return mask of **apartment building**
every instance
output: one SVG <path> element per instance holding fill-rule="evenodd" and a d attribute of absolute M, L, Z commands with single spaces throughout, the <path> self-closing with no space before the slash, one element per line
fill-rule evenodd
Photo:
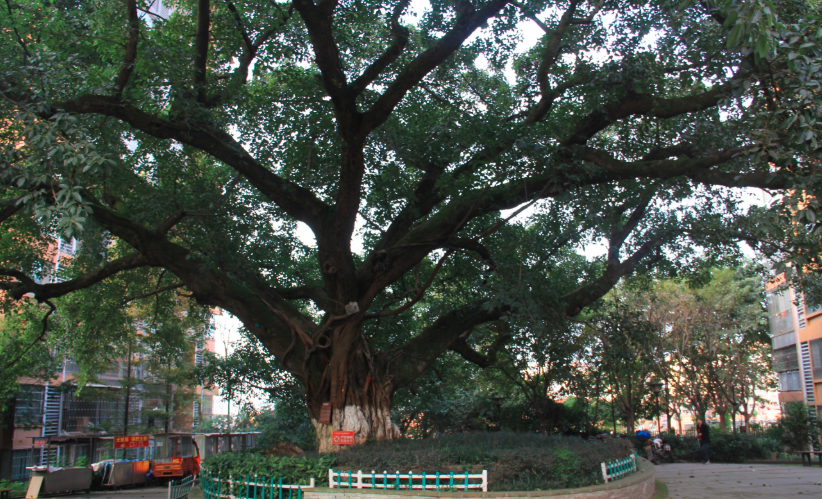
<path fill-rule="evenodd" d="M 779 376 L 778 397 L 780 404 L 793 401 L 803 401 L 808 405 L 812 417 L 822 421 L 822 304 L 805 303 L 804 294 L 788 286 L 782 274 L 776 280 L 766 285 L 767 302 L 773 353 L 773 367 Z"/>
<path fill-rule="evenodd" d="M 6 414 L 0 414 L 0 420 L 5 422 L 0 431 L 0 479 L 23 480 L 28 478 L 27 467 L 45 462 L 31 463 L 32 437 L 95 433 L 100 434 L 121 434 L 127 426 L 128 433 L 143 432 L 158 433 L 174 431 L 190 431 L 212 416 L 213 399 L 216 393 L 201 386 L 186 387 L 184 393 L 175 385 L 159 378 L 147 369 L 144 354 L 136 354 L 130 359 L 109 359 L 109 369 L 97 375 L 95 383 L 86 384 L 80 392 L 74 379 L 80 368 L 72 359 L 65 359 L 49 380 L 19 379 L 20 389 Z M 79 248 L 78 241 L 58 239 L 46 253 L 49 271 L 37 280 L 42 283 L 60 282 L 64 280 L 63 270 Z M 215 341 L 207 337 L 201 343 L 193 345 L 191 362 L 195 366 L 202 363 L 205 350 L 215 352 Z M 145 334 L 148 326 L 140 323 L 137 336 Z"/>

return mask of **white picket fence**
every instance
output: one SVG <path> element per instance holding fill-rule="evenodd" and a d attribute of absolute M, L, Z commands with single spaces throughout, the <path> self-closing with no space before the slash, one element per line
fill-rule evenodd
<path fill-rule="evenodd" d="M 621 460 L 614 461 L 610 463 L 601 463 L 603 476 L 606 483 L 616 480 L 637 471 L 636 456 L 637 455 L 633 454 L 629 457 Z"/>
<path fill-rule="evenodd" d="M 487 492 L 488 484 L 487 470 L 483 470 L 481 474 L 457 473 L 414 474 L 410 470 L 408 474 L 382 472 L 384 473 L 364 473 L 360 470 L 355 472 L 329 469 L 329 488 L 353 488 L 390 489 L 399 490 L 403 489 L 436 490 L 462 490 L 467 491 L 473 489 Z"/>

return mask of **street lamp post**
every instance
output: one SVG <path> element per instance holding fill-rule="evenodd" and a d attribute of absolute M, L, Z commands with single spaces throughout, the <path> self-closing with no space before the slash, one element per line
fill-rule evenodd
<path fill-rule="evenodd" d="M 506 397 L 500 396 L 492 397 L 492 401 L 496 404 L 497 408 L 497 430 L 501 432 L 501 408 L 502 404 Z"/>
<path fill-rule="evenodd" d="M 661 391 L 663 385 L 661 382 L 654 380 L 648 384 L 649 388 L 654 395 L 656 400 L 657 424 L 657 432 L 661 433 L 660 413 L 659 408 L 659 395 Z"/>

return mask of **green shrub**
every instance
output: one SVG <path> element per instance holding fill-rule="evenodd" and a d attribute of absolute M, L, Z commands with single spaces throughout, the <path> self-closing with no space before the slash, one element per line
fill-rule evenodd
<path fill-rule="evenodd" d="M 501 432 L 494 433 L 455 434 L 420 440 L 401 440 L 389 442 L 374 442 L 344 450 L 332 455 L 307 454 L 300 457 L 285 457 L 267 456 L 255 451 L 223 453 L 209 457 L 203 464 L 203 469 L 221 478 L 233 477 L 242 481 L 247 477 L 283 478 L 283 483 L 306 485 L 313 476 L 320 485 L 327 480 L 329 468 L 351 471 L 402 472 L 450 473 L 479 472 L 485 468 L 489 474 L 489 491 L 544 490 L 579 487 L 602 483 L 601 463 L 624 458 L 631 453 L 630 442 L 621 439 L 587 440 L 570 436 Z"/>
<path fill-rule="evenodd" d="M 768 437 L 758 437 L 743 433 L 725 433 L 713 432 L 711 436 L 711 441 L 708 451 L 712 462 L 738 463 L 748 460 L 757 460 L 768 459 L 771 452 L 777 452 L 779 445 L 775 439 Z M 691 461 L 702 461 L 702 456 L 697 437 L 684 437 L 672 434 L 666 434 L 663 439 L 667 443 L 671 445 L 674 456 L 679 459 Z"/>
<path fill-rule="evenodd" d="M 818 429 L 815 421 L 810 419 L 809 415 L 808 408 L 803 402 L 789 402 L 785 404 L 782 416 L 777 424 L 772 426 L 768 430 L 768 435 L 780 444 L 780 450 L 785 449 L 791 453 L 808 449 L 809 442 L 818 437 Z"/>
<path fill-rule="evenodd" d="M 489 474 L 489 491 L 545 490 L 587 486 L 602 482 L 601 463 L 624 458 L 631 453 L 630 442 L 621 439 L 585 440 L 578 437 L 524 433 L 501 432 L 454 434 L 419 440 L 402 440 L 391 442 L 373 442 L 336 453 L 336 469 L 371 471 L 445 473 L 478 472 L 485 468 Z"/>
<path fill-rule="evenodd" d="M 28 486 L 28 481 L 16 481 L 0 480 L 0 489 L 11 489 L 10 497 L 24 497 L 26 493 Z"/>
<path fill-rule="evenodd" d="M 277 456 L 267 456 L 259 452 L 251 451 L 244 452 L 223 452 L 209 457 L 202 464 L 202 469 L 208 472 L 215 477 L 226 479 L 230 476 L 236 479 L 244 480 L 246 476 L 253 477 L 257 476 L 277 480 L 281 477 L 284 484 L 308 484 L 310 478 L 315 478 L 320 484 L 328 478 L 328 469 L 334 465 L 335 459 L 334 455 L 316 456 L 285 457 Z"/>

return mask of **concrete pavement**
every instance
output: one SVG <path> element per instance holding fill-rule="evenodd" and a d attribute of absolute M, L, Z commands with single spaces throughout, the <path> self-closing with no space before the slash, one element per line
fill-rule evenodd
<path fill-rule="evenodd" d="M 656 465 L 656 479 L 666 484 L 668 488 L 668 497 L 672 499 L 734 499 L 763 498 L 772 499 L 793 498 L 804 496 L 822 498 L 822 470 L 819 466 L 805 467 L 796 465 L 698 464 L 692 462 Z"/>
<path fill-rule="evenodd" d="M 168 486 L 154 486 L 152 487 L 140 487 L 111 490 L 93 491 L 89 493 L 79 492 L 74 494 L 63 496 L 56 496 L 74 499 L 167 499 L 168 495 Z M 54 495 L 49 499 L 56 499 Z"/>

